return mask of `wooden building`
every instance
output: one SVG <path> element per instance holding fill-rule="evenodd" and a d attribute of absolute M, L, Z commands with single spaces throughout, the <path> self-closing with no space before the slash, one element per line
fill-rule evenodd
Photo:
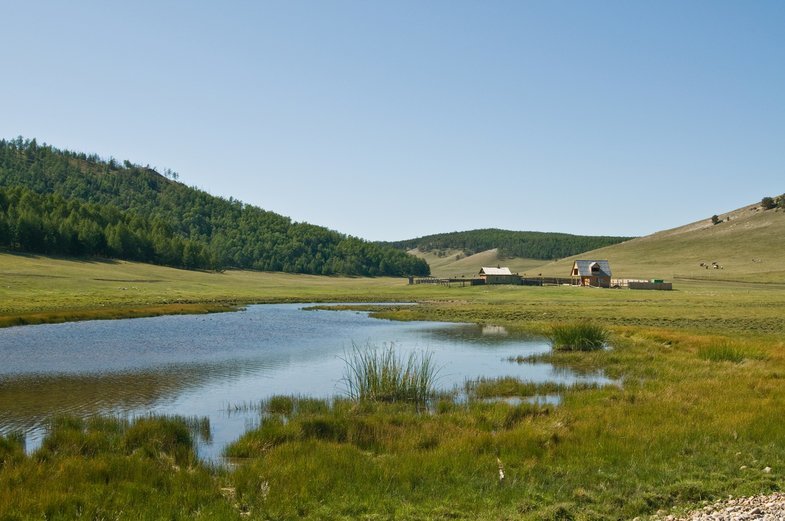
<path fill-rule="evenodd" d="M 582 286 L 604 287 L 606 288 L 610 287 L 611 281 L 611 269 L 607 260 L 576 260 L 571 271 L 571 276 L 574 284 Z"/>
<path fill-rule="evenodd" d="M 510 269 L 506 267 L 482 267 L 479 273 L 480 278 L 484 280 L 486 284 L 520 284 L 521 279 L 519 275 L 511 273 Z"/>

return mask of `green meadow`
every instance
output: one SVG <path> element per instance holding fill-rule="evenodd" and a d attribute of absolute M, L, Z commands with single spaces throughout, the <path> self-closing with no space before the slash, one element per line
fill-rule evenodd
<path fill-rule="evenodd" d="M 27 455 L 15 435 L 0 438 L 0 519 L 484 519 L 575 520 L 626 519 L 683 511 L 720 498 L 781 490 L 785 485 L 785 425 L 780 418 L 785 402 L 785 287 L 767 275 L 760 282 L 681 281 L 669 292 L 560 287 L 474 287 L 408 286 L 406 280 L 326 277 L 232 271 L 217 273 L 186 271 L 126 262 L 99 262 L 0 254 L 0 320 L 5 325 L 66 320 L 225 310 L 253 302 L 419 302 L 419 307 L 386 307 L 375 312 L 384 319 L 476 322 L 547 335 L 558 325 L 579 321 L 599 325 L 607 335 L 607 348 L 555 351 L 528 361 L 544 361 L 580 372 L 601 370 L 615 385 L 560 386 L 503 379 L 468 382 L 464 394 L 433 395 L 426 410 L 408 401 L 370 400 L 345 396 L 329 401 L 298 397 L 275 397 L 258 405 L 264 421 L 226 449 L 231 466 L 216 469 L 203 463 L 193 453 L 194 424 L 183 418 L 146 418 L 130 422 L 108 418 L 55 420 L 41 448 Z M 528 400 L 533 397 L 558 395 L 558 405 Z M 248 396 L 249 404 L 266 397 Z"/>
<path fill-rule="evenodd" d="M 118 260 L 55 258 L 23 254 L 0 253 L 0 326 L 91 319 L 130 317 L 180 313 L 200 313 L 232 309 L 241 304 L 252 302 L 366 301 L 384 298 L 405 298 L 406 279 L 330 277 L 230 270 L 223 272 L 193 271 Z"/>

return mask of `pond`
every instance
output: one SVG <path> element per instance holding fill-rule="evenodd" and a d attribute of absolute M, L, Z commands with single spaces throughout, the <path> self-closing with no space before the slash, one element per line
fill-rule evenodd
<path fill-rule="evenodd" d="M 500 327 L 450 323 L 389 321 L 370 318 L 367 312 L 318 310 L 304 310 L 305 304 L 255 305 L 241 311 L 208 315 L 188 315 L 15 327 L 0 330 L 0 432 L 25 432 L 28 450 L 39 446 L 48 420 L 57 414 L 110 414 L 131 417 L 153 413 L 209 418 L 212 437 L 199 442 L 200 457 L 217 461 L 224 447 L 259 422 L 259 412 L 244 405 L 278 394 L 330 397 L 343 394 L 344 356 L 356 345 L 394 346 L 399 352 L 424 351 L 432 352 L 435 365 L 439 368 L 437 386 L 447 390 L 479 377 L 513 376 L 537 382 L 607 381 L 600 375 L 579 376 L 547 364 L 510 364 L 508 358 L 541 353 L 551 349 L 547 340 L 514 335 Z"/>

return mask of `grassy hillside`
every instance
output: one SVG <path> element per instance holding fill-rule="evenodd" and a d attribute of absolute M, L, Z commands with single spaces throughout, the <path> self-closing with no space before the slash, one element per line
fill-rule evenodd
<path fill-rule="evenodd" d="M 757 204 L 719 215 L 721 222 L 714 224 L 710 218 L 622 243 L 545 264 L 535 269 L 546 275 L 567 276 L 574 260 L 580 258 L 609 259 L 614 277 L 639 278 L 690 278 L 710 280 L 729 280 L 759 282 L 785 282 L 785 211 L 778 209 L 765 210 Z M 723 269 L 711 269 L 712 262 L 718 263 Z M 708 264 L 710 268 L 700 267 L 701 263 Z"/>
<path fill-rule="evenodd" d="M 414 239 L 389 243 L 394 246 L 406 250 L 416 249 L 422 252 L 433 252 L 439 254 L 449 251 L 456 250 L 468 255 L 491 250 L 498 250 L 499 255 L 504 258 L 523 258 L 549 260 L 556 259 L 628 240 L 630 237 L 596 236 L 583 236 L 560 233 L 504 230 L 498 229 L 480 229 L 467 231 L 446 233 L 426 236 Z"/>
<path fill-rule="evenodd" d="M 505 266 L 510 268 L 512 272 L 527 273 L 542 265 L 542 260 L 516 257 L 504 258 L 499 254 L 499 250 L 495 248 L 470 255 L 466 255 L 462 250 L 441 250 L 426 252 L 415 249 L 407 252 L 425 260 L 430 265 L 432 276 L 443 277 L 475 277 L 482 266 Z"/>

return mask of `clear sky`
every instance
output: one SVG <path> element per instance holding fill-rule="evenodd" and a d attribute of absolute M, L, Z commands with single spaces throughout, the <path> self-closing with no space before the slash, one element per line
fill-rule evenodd
<path fill-rule="evenodd" d="M 0 2 L 0 138 L 31 137 L 55 146 L 178 171 L 180 180 L 216 195 L 231 196 L 275 212 L 372 240 L 390 240 L 482 227 L 611 235 L 641 235 L 711 216 L 785 192 L 785 1 L 421 1 L 254 1 Z"/>

